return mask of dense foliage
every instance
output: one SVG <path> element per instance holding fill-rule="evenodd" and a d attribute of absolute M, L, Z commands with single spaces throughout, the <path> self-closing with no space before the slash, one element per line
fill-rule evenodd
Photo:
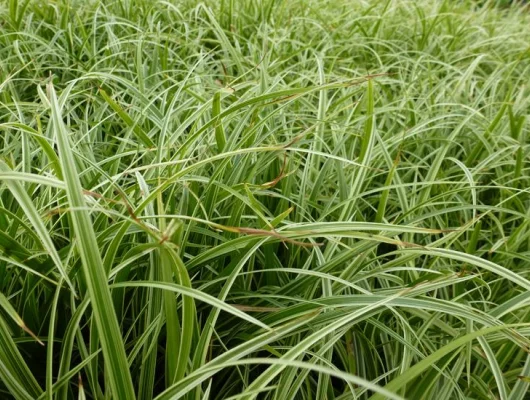
<path fill-rule="evenodd" d="M 112 398 L 117 399 L 384 399 L 526 399 L 530 377 L 530 221 L 528 115 L 530 111 L 530 12 L 524 7 L 495 8 L 493 2 L 304 0 L 228 0 L 198 4 L 192 1 L 130 0 L 108 1 L 8 1 L 0 5 L 0 397 L 22 399 Z"/>

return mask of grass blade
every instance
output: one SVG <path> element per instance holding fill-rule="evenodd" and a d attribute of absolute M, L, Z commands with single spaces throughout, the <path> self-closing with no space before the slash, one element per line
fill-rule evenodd
<path fill-rule="evenodd" d="M 114 397 L 119 398 L 134 399 L 135 395 L 117 317 L 114 310 L 106 276 L 89 213 L 85 208 L 83 193 L 67 132 L 62 119 L 55 91 L 51 84 L 47 88 L 51 106 L 52 118 L 58 147 L 62 170 L 65 180 L 67 197 L 71 208 L 72 221 L 77 238 L 77 244 L 81 257 L 83 270 L 93 310 L 93 318 L 95 319 L 101 343 L 104 360 L 107 370 L 109 384 Z"/>

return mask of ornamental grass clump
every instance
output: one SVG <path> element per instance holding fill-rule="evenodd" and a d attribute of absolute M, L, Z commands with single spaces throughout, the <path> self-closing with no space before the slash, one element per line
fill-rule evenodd
<path fill-rule="evenodd" d="M 0 398 L 12 399 L 268 399 L 272 400 L 421 399 L 527 399 L 530 382 L 530 165 L 528 140 L 530 104 L 530 12 L 521 4 L 498 8 L 495 2 L 412 1 L 226 0 L 219 2 L 120 0 L 10 1 L 0 5 Z"/>

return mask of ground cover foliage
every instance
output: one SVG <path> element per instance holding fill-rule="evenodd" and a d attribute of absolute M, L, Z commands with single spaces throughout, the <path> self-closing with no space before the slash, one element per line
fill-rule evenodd
<path fill-rule="evenodd" d="M 530 60 L 530 15 L 524 5 L 498 8 L 493 2 L 405 1 L 227 0 L 209 3 L 133 0 L 107 1 L 12 1 L 0 3 L 0 397 L 22 399 L 377 399 L 526 399 L 530 378 L 530 218 L 528 132 Z"/>

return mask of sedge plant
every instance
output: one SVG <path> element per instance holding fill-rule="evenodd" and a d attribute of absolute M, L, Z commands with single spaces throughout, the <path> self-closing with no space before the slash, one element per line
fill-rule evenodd
<path fill-rule="evenodd" d="M 8 399 L 190 399 L 344 400 L 349 399 L 527 399 L 530 380 L 530 167 L 528 134 L 530 106 L 530 9 L 522 4 L 500 7 L 495 1 L 403 0 L 261 0 L 181 1 L 149 0 L 5 0 L 0 7 L 0 397 Z"/>

